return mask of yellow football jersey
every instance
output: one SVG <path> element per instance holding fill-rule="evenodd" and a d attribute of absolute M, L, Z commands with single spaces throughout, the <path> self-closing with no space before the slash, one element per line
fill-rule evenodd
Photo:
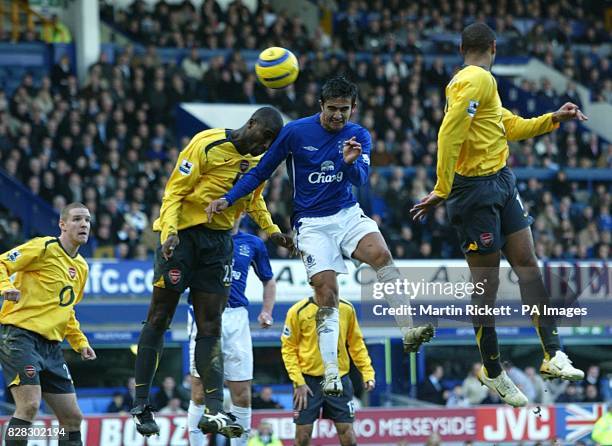
<path fill-rule="evenodd" d="M 74 306 L 82 300 L 84 289 L 88 274 L 88 265 L 79 253 L 73 258 L 65 251 L 57 237 L 39 237 L 32 240 L 0 255 L 0 291 L 18 289 L 21 293 L 20 300 L 16 302 L 5 300 L 0 311 L 0 324 L 16 326 L 37 333 L 50 341 L 62 341 L 66 338 L 73 349 L 78 352 L 83 348 L 90 345 L 82 332 L 75 316 Z M 9 280 L 12 274 L 15 274 L 14 284 Z"/>
<path fill-rule="evenodd" d="M 299 301 L 288 310 L 281 340 L 281 351 L 285 367 L 292 382 L 297 386 L 305 384 L 303 374 L 314 376 L 323 376 L 324 368 L 318 345 L 318 335 L 316 331 L 316 314 L 319 308 L 311 297 Z M 347 301 L 340 300 L 339 307 L 339 317 L 338 362 L 340 375 L 344 376 L 349 372 L 350 364 L 351 358 L 362 375 L 364 381 L 374 380 L 375 373 L 357 320 L 354 307 Z"/>
<path fill-rule="evenodd" d="M 237 217 L 246 210 L 256 223 L 269 234 L 281 231 L 273 222 L 264 201 L 262 194 L 265 183 L 261 185 L 251 194 L 240 199 L 231 207 L 219 214 L 213 215 L 212 221 L 208 221 L 205 209 L 213 200 L 221 197 L 232 188 L 238 179 L 256 165 L 262 156 L 240 155 L 231 140 L 229 129 L 211 129 L 196 134 L 185 149 L 179 154 L 176 166 L 166 186 L 159 218 L 154 222 L 153 229 L 161 232 L 161 243 L 165 241 L 169 234 L 175 233 L 179 230 L 202 224 L 210 229 L 223 230 L 231 229 Z"/>
<path fill-rule="evenodd" d="M 456 74 L 446 87 L 446 98 L 445 115 L 439 131 L 438 142 L 437 182 L 433 193 L 443 198 L 447 198 L 451 190 L 455 172 L 467 177 L 491 175 L 505 166 L 509 151 L 507 141 L 521 140 L 537 136 L 549 132 L 559 126 L 552 122 L 552 113 L 529 119 L 524 119 L 513 114 L 503 107 L 498 93 L 496 80 L 490 72 L 481 67 L 470 65 L 465 67 Z"/>

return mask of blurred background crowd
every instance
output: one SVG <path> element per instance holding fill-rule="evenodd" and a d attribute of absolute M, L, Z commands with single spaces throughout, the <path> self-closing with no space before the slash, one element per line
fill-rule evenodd
<path fill-rule="evenodd" d="M 310 39 L 299 18 L 290 19 L 273 11 L 264 1 L 254 14 L 238 0 L 224 12 L 214 0 L 206 0 L 199 9 L 187 1 L 175 5 L 159 1 L 152 9 L 139 0 L 122 10 L 104 2 L 100 12 L 107 22 L 147 48 L 144 54 L 137 54 L 130 44 L 110 64 L 106 55 L 90 67 L 87 79 L 79 84 L 68 56 L 61 59 L 46 76 L 35 76 L 25 72 L 16 88 L 0 90 L 0 163 L 4 169 L 57 209 L 72 201 L 83 201 L 95 215 L 92 253 L 97 257 L 148 259 L 157 241 L 149 227 L 158 214 L 163 187 L 186 140 L 176 137 L 176 105 L 185 101 L 272 103 L 293 119 L 317 112 L 320 83 L 333 74 L 344 74 L 359 85 L 360 97 L 354 119 L 373 133 L 372 168 L 368 187 L 358 193 L 363 207 L 379 224 L 396 258 L 449 258 L 461 256 L 456 238 L 441 207 L 425 223 L 412 223 L 406 211 L 431 190 L 435 180 L 436 140 L 444 109 L 444 87 L 458 67 L 456 49 L 452 36 L 474 19 L 488 20 L 498 33 L 500 54 L 512 48 L 514 54 L 535 56 L 572 78 L 564 91 L 554 91 L 546 78 L 539 83 L 525 80 L 520 86 L 521 94 L 546 99 L 554 108 L 567 101 L 579 102 L 575 82 L 587 85 L 594 100 L 612 101 L 610 56 L 601 49 L 610 40 L 595 1 L 567 2 L 517 1 L 478 2 L 450 1 L 352 1 L 335 3 L 334 32 L 331 36 L 319 31 Z M 543 168 L 555 172 L 552 179 L 520 178 L 519 184 L 524 204 L 534 218 L 538 254 L 543 258 L 609 258 L 611 225 L 609 184 L 570 180 L 564 170 L 575 167 L 612 167 L 612 144 L 571 122 L 548 136 L 511 144 L 509 166 Z M 301 73 L 295 85 L 280 91 L 263 89 L 239 50 L 258 49 L 272 45 L 290 47 L 300 58 Z M 266 193 L 271 213 L 284 231 L 289 231 L 291 186 L 284 169 L 279 169 L 270 181 Z M 0 228 L 5 249 L 20 239 L 20 223 L 6 212 Z M 185 57 L 162 64 L 157 47 L 185 47 Z M 196 47 L 231 49 L 230 53 L 202 59 Z M 271 256 L 284 257 L 287 253 L 270 245 Z M 24 33 L 21 40 L 34 40 L 38 37 Z"/>

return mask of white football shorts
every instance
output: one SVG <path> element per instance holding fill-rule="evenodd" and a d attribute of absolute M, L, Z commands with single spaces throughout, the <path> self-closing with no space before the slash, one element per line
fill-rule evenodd
<path fill-rule="evenodd" d="M 224 311 L 222 317 L 222 331 L 221 344 L 224 364 L 224 380 L 233 381 L 244 381 L 253 379 L 253 357 L 252 342 L 249 323 L 248 310 L 244 307 L 233 308 L 227 307 Z M 197 333 L 197 329 L 195 321 L 193 317 L 193 306 L 190 306 L 188 313 L 188 326 L 189 340 L 190 372 L 193 376 L 200 377 L 195 367 L 195 341 Z"/>
<path fill-rule="evenodd" d="M 295 227 L 295 242 L 304 263 L 309 280 L 317 273 L 327 270 L 332 270 L 340 274 L 346 274 L 348 270 L 345 263 L 345 258 L 353 260 L 351 256 L 356 249 L 360 240 L 368 234 L 380 231 L 376 222 L 364 214 L 358 203 L 351 207 L 343 209 L 335 214 L 323 217 L 301 217 Z"/>

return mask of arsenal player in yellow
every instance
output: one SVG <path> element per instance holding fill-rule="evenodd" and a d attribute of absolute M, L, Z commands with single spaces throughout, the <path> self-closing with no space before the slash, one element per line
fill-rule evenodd
<path fill-rule="evenodd" d="M 499 283 L 499 265 L 502 251 L 519 278 L 521 298 L 526 305 L 547 305 L 550 299 L 539 270 L 530 227 L 532 220 L 524 209 L 517 190 L 515 177 L 506 164 L 509 151 L 507 141 L 522 140 L 550 132 L 558 127 L 559 123 L 573 119 L 582 121 L 587 119 L 575 104 L 567 103 L 555 112 L 529 119 L 524 119 L 503 108 L 497 89 L 497 83 L 490 71 L 496 52 L 495 34 L 486 24 L 477 23 L 467 26 L 462 34 L 461 51 L 464 57 L 464 66 L 447 85 L 445 116 L 439 131 L 438 142 L 437 181 L 434 190 L 411 210 L 415 220 L 421 220 L 434 207 L 445 201 L 450 222 L 457 229 L 474 282 L 486 284 L 482 295 L 472 295 L 473 302 L 480 305 L 494 305 Z M 482 317 L 473 319 L 477 342 L 484 363 L 478 377 L 484 385 L 498 392 L 503 400 L 512 406 L 524 406 L 528 400 L 502 369 L 494 318 Z M 540 338 L 544 352 L 544 359 L 540 371 L 545 377 L 581 380 L 585 373 L 575 368 L 562 350 L 554 320 L 549 317 L 535 317 L 532 321 Z"/>
<path fill-rule="evenodd" d="M 262 197 L 263 183 L 249 196 L 244 197 L 231 208 L 208 219 L 205 207 L 215 198 L 226 193 L 239 178 L 255 166 L 283 127 L 283 121 L 279 112 L 271 107 L 262 107 L 239 129 L 211 129 L 196 134 L 186 148 L 180 153 L 174 170 L 166 186 L 159 219 L 154 222 L 153 229 L 160 232 L 160 245 L 156 251 L 153 294 L 146 321 L 140 336 L 135 367 L 136 393 L 132 413 L 139 433 L 146 436 L 157 434 L 159 429 L 152 415 L 153 409 L 149 404 L 149 392 L 162 351 L 164 334 L 172 319 L 181 294 L 189 286 L 197 329 L 195 349 L 195 365 L 205 387 L 206 412 L 198 424 L 204 433 L 220 433 L 231 438 L 240 437 L 244 431 L 232 415 L 222 412 L 223 392 L 223 364 L 220 347 L 221 317 L 231 287 L 233 248 L 231 230 L 237 217 L 245 210 L 275 243 L 292 249 L 291 237 L 284 236 L 273 222 Z"/>
<path fill-rule="evenodd" d="M 296 430 L 295 445 L 308 446 L 310 443 L 314 421 L 318 419 L 323 409 L 323 417 L 334 421 L 338 434 L 339 445 L 352 446 L 357 444 L 353 427 L 355 412 L 353 401 L 353 388 L 348 375 L 351 359 L 361 374 L 366 390 L 373 390 L 375 386 L 375 374 L 354 309 L 350 302 L 339 299 L 339 316 L 338 365 L 343 391 L 341 395 L 326 395 L 320 385 L 324 372 L 324 365 L 318 345 L 316 318 L 319 307 L 312 296 L 297 302 L 288 310 L 281 338 L 281 351 L 284 363 L 290 379 L 294 385 L 294 402 Z"/>
<path fill-rule="evenodd" d="M 87 262 L 78 254 L 79 247 L 87 242 L 90 231 L 90 212 L 82 203 L 71 203 L 62 210 L 59 223 L 61 233 L 59 237 L 45 237 L 35 238 L 5 253 L 0 256 L 0 290 L 4 300 L 0 313 L 0 359 L 5 379 L 14 398 L 16 407 L 5 434 L 6 446 L 26 445 L 29 430 L 43 397 L 58 419 L 62 430 L 60 444 L 75 446 L 82 444 L 80 430 L 82 415 L 77 403 L 74 386 L 61 349 L 61 343 L 65 338 L 74 350 L 80 353 L 83 360 L 93 360 L 97 356 L 83 333 L 75 316 L 74 306 L 81 301 L 88 274 Z M 14 273 L 16 277 L 12 283 L 10 277 Z"/>

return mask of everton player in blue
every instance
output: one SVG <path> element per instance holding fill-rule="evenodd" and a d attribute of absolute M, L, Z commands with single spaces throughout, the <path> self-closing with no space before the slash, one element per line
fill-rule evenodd
<path fill-rule="evenodd" d="M 230 412 L 244 431 L 241 437 L 231 439 L 231 446 L 247 446 L 251 420 L 251 385 L 253 377 L 253 355 L 248 313 L 247 308 L 249 301 L 245 294 L 248 273 L 251 265 L 263 286 L 263 305 L 257 320 L 262 328 L 269 328 L 273 323 L 272 314 L 276 292 L 276 283 L 274 279 L 266 247 L 261 239 L 253 235 L 239 231 L 240 217 L 234 227 L 233 236 L 234 251 L 232 266 L 232 284 L 227 304 L 222 316 L 222 327 L 221 346 L 224 369 L 224 379 L 230 391 L 232 403 Z M 189 305 L 188 322 L 190 365 L 190 372 L 192 376 L 191 399 L 188 412 L 188 423 L 190 446 L 200 446 L 206 445 L 206 439 L 198 424 L 204 412 L 204 388 L 195 366 L 195 342 L 197 330 L 193 313 L 193 306 Z"/>
<path fill-rule="evenodd" d="M 327 395 L 340 395 L 343 391 L 338 369 L 337 350 L 339 328 L 338 293 L 337 274 L 347 273 L 344 257 L 368 264 L 374 268 L 379 282 L 394 282 L 400 274 L 376 223 L 364 214 L 352 192 L 352 186 L 360 187 L 367 184 L 370 160 L 371 138 L 367 129 L 349 121 L 356 108 L 357 87 L 343 77 L 336 77 L 327 81 L 322 88 L 320 99 L 321 113 L 294 121 L 286 125 L 259 164 L 240 179 L 226 195 L 212 202 L 206 209 L 209 215 L 221 212 L 269 178 L 280 163 L 285 160 L 293 186 L 294 210 L 292 218 L 296 247 L 300 252 L 319 308 L 316 318 L 319 348 L 324 365 L 323 390 Z M 402 331 L 405 351 L 416 352 L 421 344 L 430 340 L 434 334 L 432 325 L 413 328 L 410 316 L 397 315 L 396 320 Z M 409 300 L 404 296 L 394 294 L 385 296 L 391 306 L 410 305 Z"/>

